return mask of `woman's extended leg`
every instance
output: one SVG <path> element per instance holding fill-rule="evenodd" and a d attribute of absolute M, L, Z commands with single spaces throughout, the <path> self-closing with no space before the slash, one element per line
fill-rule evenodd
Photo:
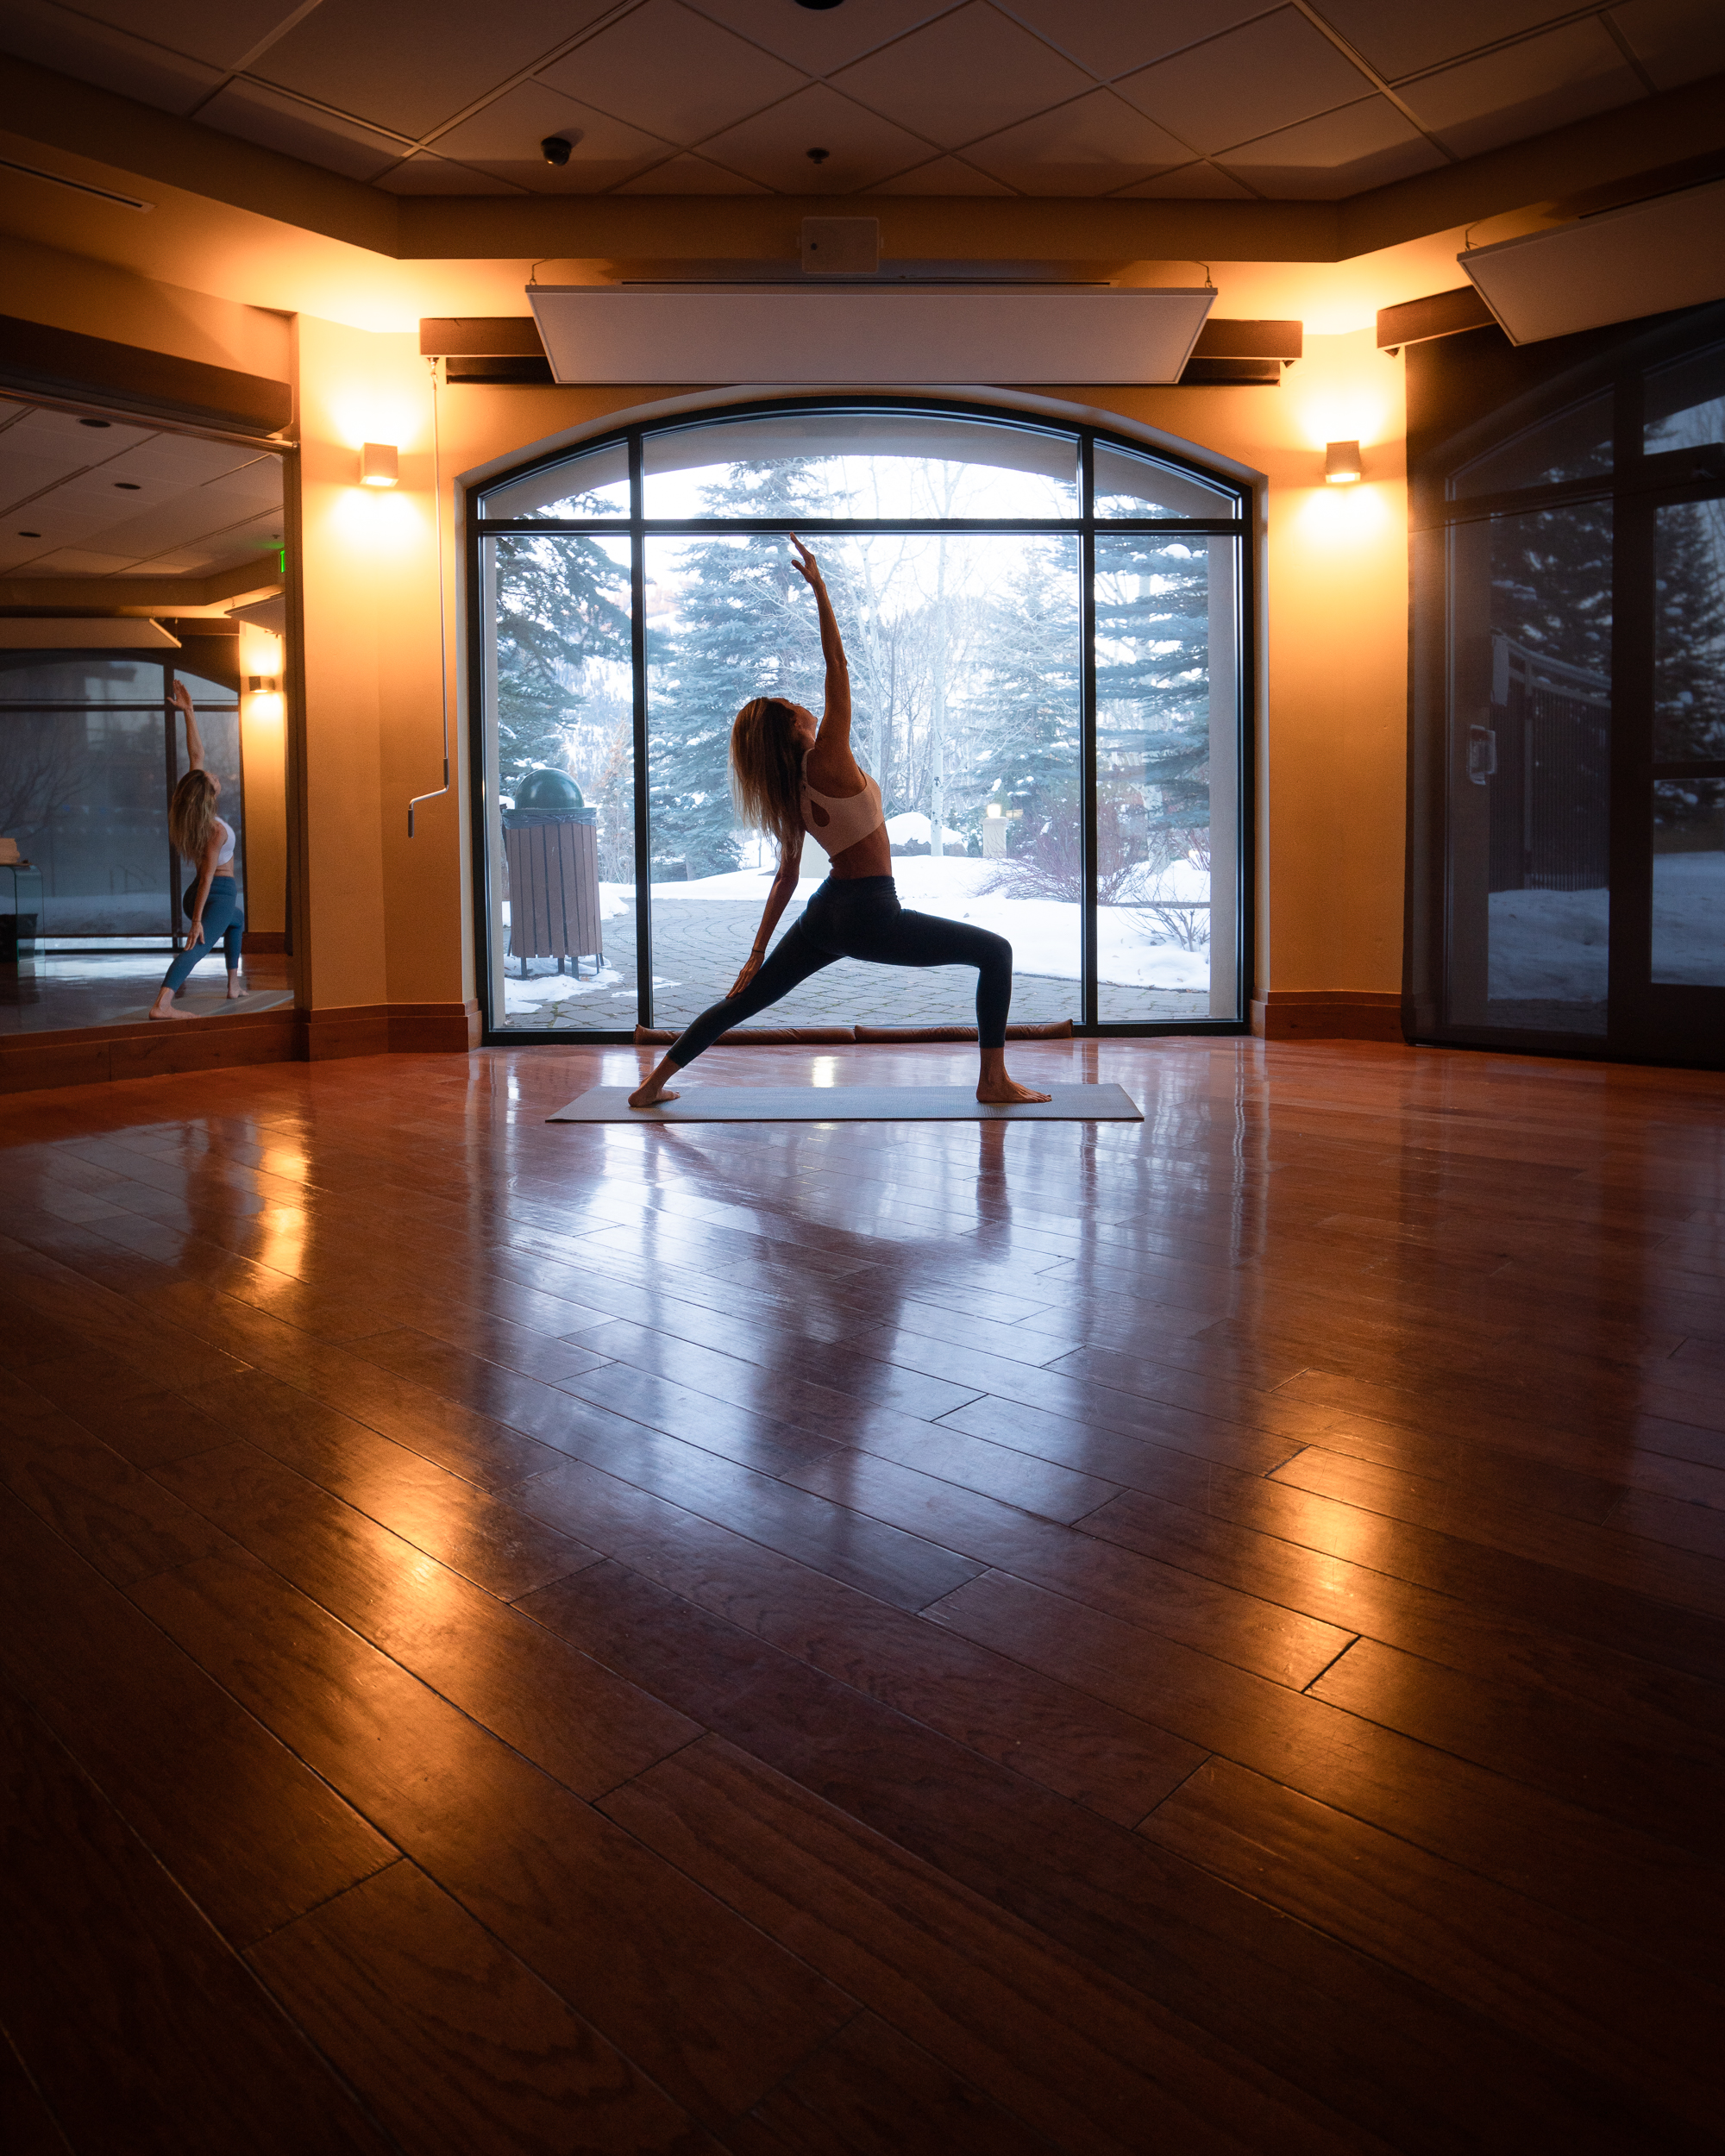
<path fill-rule="evenodd" d="M 977 968 L 976 1010 L 981 1063 L 976 1098 L 987 1105 L 1007 1105 L 1045 1100 L 1049 1096 L 1017 1084 L 1006 1071 L 1004 1045 L 1012 990 L 1012 947 L 1007 938 L 973 924 L 898 908 L 870 908 L 845 927 L 844 954 L 868 962 L 923 968 L 946 965 L 972 965 Z"/>
<path fill-rule="evenodd" d="M 186 945 L 172 961 L 148 1016 L 154 1018 L 190 1019 L 196 1014 L 173 1008 L 173 999 L 197 966 L 219 945 L 225 945 L 229 968 L 230 989 L 238 960 L 237 931 L 244 920 L 231 879 L 219 878 L 213 881 L 205 900 L 202 924 L 204 940 Z"/>
<path fill-rule="evenodd" d="M 242 1000 L 245 993 L 242 986 L 243 915 L 236 911 L 235 916 L 229 923 L 223 937 L 227 978 L 227 995 L 229 1000 Z"/>
<path fill-rule="evenodd" d="M 809 937 L 800 918 L 783 936 L 743 992 L 709 1007 L 687 1028 L 646 1081 L 630 1099 L 631 1107 L 645 1107 L 678 1095 L 664 1091 L 669 1077 L 703 1053 L 718 1036 L 780 1000 L 818 970 L 835 962 L 838 954 L 820 950 Z"/>

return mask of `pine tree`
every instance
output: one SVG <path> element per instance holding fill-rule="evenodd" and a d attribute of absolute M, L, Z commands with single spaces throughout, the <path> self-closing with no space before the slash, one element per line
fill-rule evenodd
<path fill-rule="evenodd" d="M 1654 597 L 1655 760 L 1667 762 L 1725 758 L 1725 504 L 1716 499 L 1663 506 L 1659 511 Z"/>
<path fill-rule="evenodd" d="M 587 699 L 586 671 L 593 663 L 627 666 L 630 656 L 627 567 L 596 539 L 566 536 L 514 534 L 501 536 L 495 543 L 499 781 L 502 793 L 511 794 L 528 771 L 541 765 L 564 766 L 570 720 Z"/>
<path fill-rule="evenodd" d="M 819 706 L 823 664 L 816 612 L 785 535 L 674 542 L 680 550 L 674 575 L 660 573 L 675 610 L 670 627 L 649 630 L 649 788 L 654 861 L 681 858 L 692 879 L 733 869 L 739 860 L 728 770 L 730 729 L 737 710 L 756 695 L 777 695 Z M 703 513 L 717 516 L 819 515 L 823 495 L 803 463 L 774 461 L 741 465 L 703 492 Z"/>
<path fill-rule="evenodd" d="M 1142 792 L 1142 810 L 1122 815 L 1120 843 L 1137 853 L 1139 842 L 1153 868 L 1206 840 L 1209 821 L 1210 690 L 1209 666 L 1209 548 L 1206 539 L 1122 533 L 1098 537 L 1096 582 L 1098 779 L 1105 799 L 1127 790 Z"/>

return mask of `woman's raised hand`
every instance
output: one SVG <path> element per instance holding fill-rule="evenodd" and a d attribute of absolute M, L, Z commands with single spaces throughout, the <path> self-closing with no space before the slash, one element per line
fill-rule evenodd
<path fill-rule="evenodd" d="M 824 588 L 823 579 L 816 559 L 800 538 L 792 534 L 791 543 L 795 551 L 794 561 L 794 566 L 812 588 L 818 592 Z"/>
<path fill-rule="evenodd" d="M 173 704 L 190 719 L 193 712 L 192 701 L 188 689 L 184 682 L 177 680 L 169 693 L 169 700 Z"/>

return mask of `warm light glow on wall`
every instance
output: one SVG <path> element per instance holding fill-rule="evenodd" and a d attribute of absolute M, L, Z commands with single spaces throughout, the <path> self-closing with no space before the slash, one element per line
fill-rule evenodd
<path fill-rule="evenodd" d="M 355 385 L 352 390 L 334 393 L 328 408 L 331 437 L 360 454 L 367 444 L 394 446 L 399 452 L 430 447 L 429 402 L 422 382 L 398 388 L 386 381 L 378 384 Z"/>
<path fill-rule="evenodd" d="M 412 544 L 429 531 L 429 510 L 422 516 L 419 502 L 411 494 L 398 489 L 377 489 L 355 486 L 341 490 L 330 503 L 330 521 L 342 539 L 372 553 L 394 551 Z"/>
<path fill-rule="evenodd" d="M 1306 356 L 1285 374 L 1280 394 L 1288 400 L 1295 436 L 1321 454 L 1332 442 L 1354 442 L 1367 452 L 1377 445 L 1400 441 L 1403 424 L 1400 365 L 1378 351 L 1372 334 L 1360 333 L 1345 339 L 1307 338 Z"/>
<path fill-rule="evenodd" d="M 1393 518 L 1388 491 L 1381 486 L 1360 484 L 1345 486 L 1316 486 L 1293 501 L 1293 521 L 1301 543 L 1333 553 L 1344 549 L 1377 548 L 1393 541 L 1402 544 L 1403 528 Z"/>

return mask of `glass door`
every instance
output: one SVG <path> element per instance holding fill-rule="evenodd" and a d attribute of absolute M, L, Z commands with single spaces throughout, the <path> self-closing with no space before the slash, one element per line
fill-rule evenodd
<path fill-rule="evenodd" d="M 1479 330 L 1408 354 L 1414 592 L 1413 813 L 1410 832 L 1409 988 L 1420 1037 L 1676 1062 L 1725 1062 L 1725 307 L 1510 351 L 1496 329 Z"/>

